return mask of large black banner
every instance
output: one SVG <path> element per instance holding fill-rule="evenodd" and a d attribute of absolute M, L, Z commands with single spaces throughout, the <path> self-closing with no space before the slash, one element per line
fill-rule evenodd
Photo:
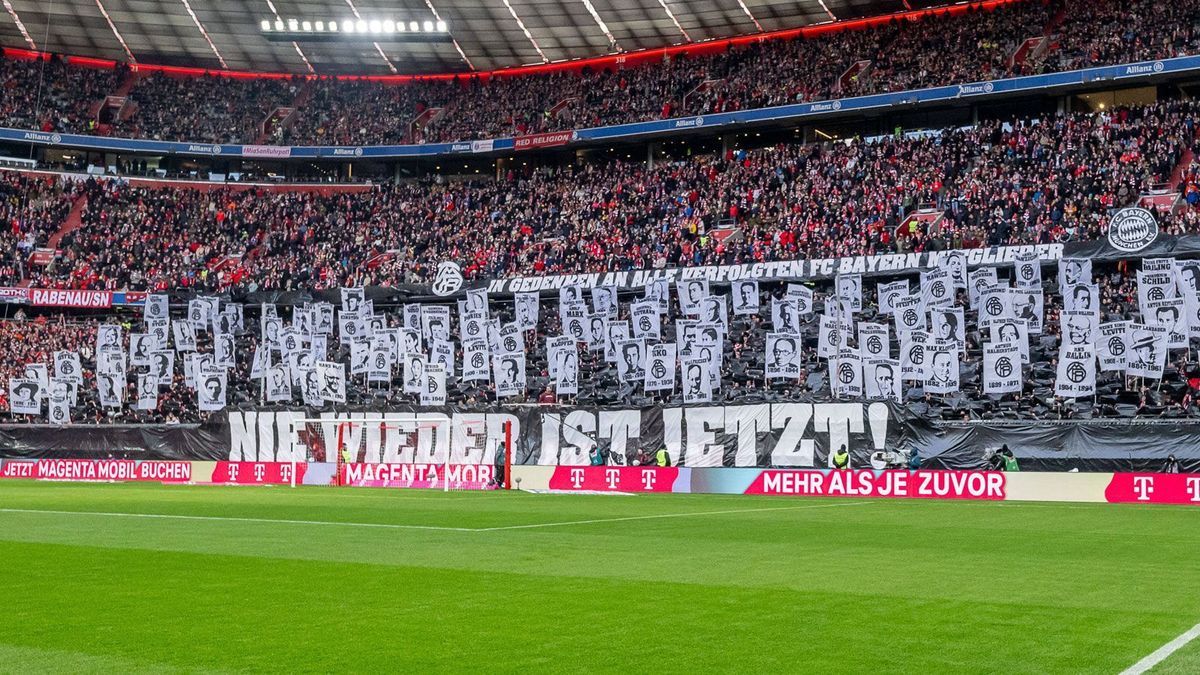
<path fill-rule="evenodd" d="M 515 464 L 582 465 L 600 461 L 610 465 L 646 464 L 665 448 L 673 464 L 692 467 L 828 467 L 832 452 L 845 445 L 855 468 L 879 466 L 883 453 L 916 451 L 924 468 L 983 469 L 991 452 L 1007 444 L 1026 470 L 1151 471 L 1160 469 L 1167 456 L 1174 453 L 1185 470 L 1200 471 L 1200 421 L 1161 423 L 1130 421 L 948 423 L 923 419 L 892 403 L 768 403 L 744 405 L 626 408 L 519 406 L 425 408 L 410 406 L 371 411 L 254 410 L 220 413 L 202 425 L 52 427 L 31 425 L 0 425 L 0 456 L 31 458 L 114 458 L 192 460 L 280 461 L 332 458 L 339 445 L 351 448 L 358 461 L 440 463 L 448 451 L 454 463 L 502 463 L 506 437 L 511 437 Z"/>

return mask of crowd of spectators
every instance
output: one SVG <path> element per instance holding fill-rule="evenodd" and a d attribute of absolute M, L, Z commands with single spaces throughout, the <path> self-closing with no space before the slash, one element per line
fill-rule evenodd
<path fill-rule="evenodd" d="M 22 266 L 26 265 L 30 253 L 35 249 L 44 246 L 50 237 L 64 222 L 83 185 L 74 181 L 47 176 L 33 176 L 11 171 L 0 172 L 0 285 L 16 285 L 22 278 Z"/>
<path fill-rule="evenodd" d="M 303 83 L 299 80 L 283 79 L 232 78 L 214 75 L 195 77 L 179 77 L 155 73 L 139 80 L 130 93 L 132 101 L 137 107 L 132 116 L 115 124 L 112 130 L 113 135 L 161 140 L 181 140 L 215 143 L 256 143 L 267 131 L 263 126 L 275 108 L 291 106 Z"/>
<path fill-rule="evenodd" d="M 127 69 L 122 65 L 107 69 L 80 68 L 67 65 L 60 57 L 50 57 L 40 60 L 0 58 L 0 122 L 3 126 L 63 133 L 93 133 L 96 129 L 96 119 L 92 109 L 116 89 Z"/>
<path fill-rule="evenodd" d="M 1054 47 L 1043 57 L 1047 70 L 1069 70 L 1111 64 L 1155 60 L 1196 53 L 1200 48 L 1200 3 L 1195 0 L 1176 0 L 1168 3 L 1155 0 L 1104 0 L 1099 2 L 1080 0 L 1067 0 L 1063 22 L 1053 34 Z"/>
<path fill-rule="evenodd" d="M 61 239 L 62 258 L 33 277 L 37 286 L 79 288 L 280 290 L 430 282 L 438 261 L 460 260 L 469 278 L 482 278 L 757 262 L 1088 239 L 1104 236 L 1109 214 L 1167 179 L 1195 138 L 1198 106 L 1184 100 L 1096 113 L 1062 114 L 898 137 L 773 146 L 655 164 L 612 160 L 559 168 L 515 168 L 499 179 L 454 180 L 438 177 L 378 185 L 365 192 L 323 194 L 317 191 L 205 190 L 175 186 L 134 187 L 118 180 L 92 180 L 80 188 L 88 199 L 81 226 Z M 1193 212 L 1163 220 L 1167 233 L 1198 230 Z M 937 211 L 941 218 L 904 220 L 919 206 Z"/>
<path fill-rule="evenodd" d="M 312 94 L 286 123 L 264 135 L 263 124 L 276 107 L 293 105 L 303 84 L 301 80 L 232 78 L 210 75 L 188 78 L 155 74 L 141 79 L 130 93 L 137 110 L 113 130 L 119 135 L 203 142 L 273 142 L 351 145 L 438 142 L 510 136 L 762 107 L 1167 57 L 1199 51 L 1200 1 L 1027 0 L 987 10 L 976 7 L 957 15 L 933 13 L 916 20 L 896 20 L 868 29 L 850 29 L 804 38 L 767 40 L 703 55 L 676 55 L 657 63 L 624 68 L 584 68 L 577 72 L 419 80 L 401 85 L 353 79 L 320 78 L 310 82 Z M 95 124 L 87 115 L 90 106 L 116 86 L 122 71 L 69 67 L 56 60 L 39 63 L 4 59 L 0 64 L 5 96 L 0 103 L 0 119 L 7 126 L 87 133 Z M 1023 41 L 1048 34 L 1048 44 L 1024 61 L 1013 59 Z M 842 77 L 858 61 L 870 64 L 852 76 Z"/>
<path fill-rule="evenodd" d="M 1200 366 L 1187 349 L 1170 352 L 1161 382 L 1130 377 L 1121 372 L 1098 372 L 1096 396 L 1083 399 L 1064 399 L 1053 394 L 1061 332 L 1059 317 L 1063 304 L 1051 266 L 1044 273 L 1045 312 L 1043 333 L 1029 336 L 1029 357 L 1020 394 L 984 395 L 981 371 L 983 348 L 989 333 L 978 329 L 966 292 L 960 291 L 955 303 L 966 311 L 965 343 L 959 365 L 959 392 L 946 395 L 931 395 L 917 382 L 904 385 L 900 402 L 915 416 L 944 420 L 1015 419 L 1068 419 L 1102 417 L 1175 417 L 1200 415 L 1195 399 L 1200 391 Z M 10 377 L 26 376 L 24 365 L 42 363 L 52 370 L 54 350 L 78 351 L 84 371 L 84 384 L 78 388 L 78 404 L 72 408 L 73 423 L 156 422 L 200 422 L 206 415 L 198 411 L 195 393 L 184 383 L 182 354 L 177 354 L 172 380 L 161 388 L 157 411 L 135 411 L 137 376 L 145 368 L 129 367 L 124 407 L 101 407 L 95 387 L 95 343 L 99 324 L 121 324 L 127 352 L 129 333 L 143 331 L 140 315 L 128 313 L 98 318 L 22 317 L 0 321 L 0 388 L 7 388 Z M 833 289 L 830 281 L 809 283 L 815 292 L 814 313 L 801 319 L 801 368 L 795 379 L 765 379 L 767 334 L 775 330 L 769 309 L 772 299 L 784 297 L 786 284 L 760 283 L 760 303 L 763 309 L 751 316 L 728 315 L 719 385 L 713 390 L 716 403 L 743 403 L 830 400 L 828 361 L 818 355 L 818 320 Z M 537 329 L 525 334 L 526 375 L 525 394 L 515 400 L 600 405 L 682 404 L 679 384 L 672 393 L 645 393 L 638 384 L 620 380 L 614 357 L 581 347 L 579 351 L 579 393 L 572 396 L 555 396 L 547 358 L 547 340 L 563 332 L 555 299 L 546 297 L 541 304 Z M 268 407 L 294 408 L 303 402 L 298 385 L 290 402 L 269 404 L 259 383 L 251 377 L 251 356 L 260 345 L 258 305 L 246 305 L 244 330 L 237 333 L 236 365 L 228 370 L 227 407 L 234 410 Z M 1099 321 L 1148 321 L 1139 310 L 1134 266 L 1097 263 L 1093 273 L 1101 304 Z M 396 364 L 389 381 L 368 382 L 361 376 L 347 378 L 347 407 L 417 404 L 417 395 L 404 392 L 402 368 Z M 514 401 L 497 397 L 490 382 L 466 382 L 452 375 L 447 385 L 448 401 L 469 406 Z M 863 285 L 863 309 L 854 320 L 891 325 L 891 318 L 878 313 L 873 282 Z M 668 313 L 662 317 L 662 342 L 679 340 L 677 320 L 685 317 L 672 291 Z M 350 364 L 349 342 L 330 335 L 326 352 L 312 359 Z M 373 308 L 389 329 L 403 326 L 403 307 L 390 305 Z M 490 315 L 504 323 L 514 320 L 512 301 L 493 300 Z M 640 299 L 640 293 L 621 297 L 618 320 L 630 320 L 630 303 Z M 198 331 L 198 352 L 213 352 L 212 335 Z M 2 413 L 12 422 L 39 422 L 35 417 Z M 454 328 L 455 364 L 462 364 L 464 356 Z M 900 354 L 899 336 L 891 329 L 890 354 Z M 1001 284 L 1008 284 L 1012 269 L 999 266 Z M 282 305 L 276 311 L 286 322 L 292 318 L 291 308 Z M 713 286 L 712 293 L 728 294 L 728 287 Z M 186 320 L 178 313 L 172 321 Z"/>

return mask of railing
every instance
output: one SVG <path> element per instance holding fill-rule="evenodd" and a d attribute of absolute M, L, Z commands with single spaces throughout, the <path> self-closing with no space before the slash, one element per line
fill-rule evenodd
<path fill-rule="evenodd" d="M 1145 81 L 1200 72 L 1200 55 L 997 80 L 935 87 L 895 93 L 878 94 L 730 112 L 580 129 L 572 132 L 571 145 L 577 145 L 666 135 L 715 127 L 737 128 L 756 123 L 800 123 L 807 120 L 894 107 L 957 102 L 998 97 L 1008 94 L 1099 85 L 1107 88 L 1119 81 Z M 208 157 L 261 158 L 266 156 L 261 146 L 181 141 L 157 141 L 141 139 L 121 139 L 7 128 L 0 128 L 0 141 L 49 146 L 59 146 L 117 152 Z M 516 140 L 509 137 L 488 140 L 422 144 L 362 146 L 278 146 L 270 148 L 270 159 L 376 159 L 428 157 L 512 151 Z"/>

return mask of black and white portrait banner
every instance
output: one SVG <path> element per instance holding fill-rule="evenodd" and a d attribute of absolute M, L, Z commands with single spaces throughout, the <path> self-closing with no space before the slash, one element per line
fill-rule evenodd
<path fill-rule="evenodd" d="M 770 379 L 795 379 L 799 377 L 800 363 L 799 339 L 795 336 L 787 333 L 767 333 L 766 346 L 766 357 L 765 378 Z"/>
<path fill-rule="evenodd" d="M 926 345 L 927 359 L 931 365 L 924 383 L 924 388 L 926 392 L 940 395 L 951 394 L 959 391 L 959 360 L 957 343 L 953 341 L 933 340 L 931 345 Z"/>
<path fill-rule="evenodd" d="M 648 350 L 645 373 L 644 390 L 648 392 L 673 391 L 675 386 L 676 343 L 666 343 L 652 345 Z"/>
<path fill-rule="evenodd" d="M 988 395 L 1000 395 L 1020 392 L 1022 388 L 1022 359 L 1017 345 L 1009 343 L 985 343 L 983 353 L 983 392 Z"/>
<path fill-rule="evenodd" d="M 1125 371 L 1129 355 L 1129 347 L 1128 340 L 1131 321 L 1117 321 L 1101 324 L 1095 344 L 1098 363 L 1100 371 Z"/>
<path fill-rule="evenodd" d="M 733 307 L 733 313 L 737 316 L 745 316 L 758 314 L 760 308 L 759 289 L 757 281 L 748 280 L 732 283 Z"/>
<path fill-rule="evenodd" d="M 1168 329 L 1164 326 L 1145 324 L 1131 324 L 1128 337 L 1129 353 L 1126 369 L 1127 375 L 1143 377 L 1153 379 L 1161 379 L 1164 368 L 1167 349 L 1166 345 Z"/>
<path fill-rule="evenodd" d="M 894 359 L 867 359 L 863 366 L 864 391 L 867 398 L 874 399 L 887 399 L 899 402 L 901 398 L 901 382 L 899 361 Z"/>
<path fill-rule="evenodd" d="M 1096 353 L 1091 343 L 1084 345 L 1063 345 L 1060 351 L 1055 384 L 1055 395 L 1067 398 L 1079 398 L 1095 395 L 1096 375 Z"/>
<path fill-rule="evenodd" d="M 1019 289 L 1032 289 L 1041 288 L 1042 284 L 1041 267 L 1036 254 L 1027 253 L 1014 257 L 1014 274 L 1013 285 Z"/>
<path fill-rule="evenodd" d="M 863 380 L 862 359 L 857 349 L 842 347 L 836 357 L 831 363 L 831 393 L 836 398 L 861 398 L 863 394 Z"/>
<path fill-rule="evenodd" d="M 877 284 L 877 303 L 878 313 L 884 315 L 891 315 L 893 312 L 895 300 L 909 295 L 909 282 L 905 280 L 892 282 Z"/>
<path fill-rule="evenodd" d="M 858 323 L 858 343 L 861 355 L 865 359 L 891 359 L 889 328 L 887 324 L 867 323 Z"/>

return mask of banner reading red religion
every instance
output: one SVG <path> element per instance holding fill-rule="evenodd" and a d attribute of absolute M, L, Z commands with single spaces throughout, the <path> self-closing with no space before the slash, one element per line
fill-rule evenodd
<path fill-rule="evenodd" d="M 518 136 L 514 138 L 514 150 L 526 150 L 565 145 L 571 142 L 574 132 L 572 131 L 535 134 L 522 136 Z"/>

